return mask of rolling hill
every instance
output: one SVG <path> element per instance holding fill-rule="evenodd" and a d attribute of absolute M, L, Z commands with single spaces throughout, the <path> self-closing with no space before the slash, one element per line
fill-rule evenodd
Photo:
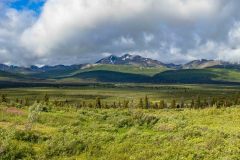
<path fill-rule="evenodd" d="M 221 61 L 209 60 L 198 60 L 192 61 L 183 65 L 165 64 L 159 61 L 148 58 L 126 54 L 120 57 L 114 56 L 109 56 L 100 60 L 94 64 L 84 64 L 65 66 L 66 65 L 48 66 L 39 67 L 35 66 L 26 67 L 10 66 L 4 64 L 0 65 L 0 81 L 24 81 L 28 83 L 34 83 L 38 82 L 45 83 L 69 83 L 67 84 L 76 83 L 99 82 L 144 83 L 240 83 L 240 65 Z"/>

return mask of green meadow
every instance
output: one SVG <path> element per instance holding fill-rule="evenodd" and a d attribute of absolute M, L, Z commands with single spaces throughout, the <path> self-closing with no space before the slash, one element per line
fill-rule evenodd
<path fill-rule="evenodd" d="M 203 99 L 212 98 L 234 101 L 233 97 L 240 99 L 239 86 L 215 85 L 159 85 L 141 84 L 137 85 L 129 84 L 122 84 L 106 85 L 92 85 L 80 87 L 19 88 L 1 89 L 0 122 L 0 159 L 6 160 L 11 159 L 58 159 L 101 160 L 145 160 L 194 159 L 205 160 L 226 159 L 239 159 L 240 155 L 240 105 L 234 103 L 230 106 L 217 106 L 216 104 L 194 108 L 188 107 L 193 99 L 197 101 L 196 97 L 200 97 L 201 104 L 205 103 Z M 140 98 L 148 97 L 150 107 L 145 110 L 138 107 Z M 159 102 L 163 99 L 167 107 L 160 109 L 155 109 L 150 106 Z M 178 105 L 182 100 L 184 99 L 185 107 L 175 108 L 170 107 L 174 99 Z M 96 108 L 97 100 L 101 101 L 102 108 Z M 110 107 L 116 102 L 117 107 Z M 123 106 L 128 101 L 127 107 Z M 84 102 L 85 105 L 78 106 Z"/>

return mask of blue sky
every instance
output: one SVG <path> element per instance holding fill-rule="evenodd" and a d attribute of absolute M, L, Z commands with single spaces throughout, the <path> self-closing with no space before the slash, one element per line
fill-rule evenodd
<path fill-rule="evenodd" d="M 41 9 L 45 2 L 45 0 L 14 0 L 10 2 L 9 1 L 9 6 L 12 8 L 14 8 L 18 10 L 32 10 L 39 14 L 41 11 Z"/>

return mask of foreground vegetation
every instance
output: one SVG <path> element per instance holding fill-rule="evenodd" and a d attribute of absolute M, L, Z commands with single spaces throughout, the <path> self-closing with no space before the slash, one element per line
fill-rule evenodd
<path fill-rule="evenodd" d="M 29 123 L 27 110 L 17 110 L 18 113 L 9 112 L 6 108 L 1 108 L 0 131 L 0 159 L 120 159 L 216 159 L 238 159 L 240 155 L 239 149 L 240 147 L 239 127 L 240 119 L 240 108 L 235 108 L 223 108 L 221 109 L 211 108 L 200 110 L 192 110 L 188 109 L 180 110 L 140 110 L 136 109 L 132 110 L 122 109 L 81 109 L 77 111 L 61 111 L 41 112 L 38 119 L 34 124 L 31 130 L 27 129 L 25 125 Z"/>
<path fill-rule="evenodd" d="M 34 88 L 2 89 L 0 101 L 0 159 L 90 159 L 100 159 L 104 160 L 109 159 L 123 160 L 134 159 L 138 160 L 159 159 L 239 159 L 240 153 L 240 124 L 239 86 L 192 85 L 170 85 L 166 86 L 158 85 L 126 85 L 118 84 L 113 86 L 97 87 L 92 86 L 76 88 Z M 204 100 L 209 98 L 211 100 L 216 98 L 216 102 L 212 104 L 202 105 L 209 102 Z M 164 101 L 164 108 L 154 108 L 156 103 L 160 105 Z M 194 106 L 200 105 L 201 107 L 189 107 L 194 99 Z M 184 107 L 181 107 L 181 103 L 184 98 Z M 116 102 L 116 107 L 110 106 Z M 125 106 L 127 101 L 128 107 Z M 172 107 L 174 103 L 176 107 Z"/>

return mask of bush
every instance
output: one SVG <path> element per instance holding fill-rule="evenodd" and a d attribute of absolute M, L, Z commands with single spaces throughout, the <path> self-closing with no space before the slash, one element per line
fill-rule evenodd
<path fill-rule="evenodd" d="M 77 136 L 70 133 L 60 133 L 53 136 L 53 137 L 46 142 L 46 146 L 44 152 L 45 156 L 48 157 L 61 156 L 74 155 L 78 155 L 84 151 L 86 147 L 86 146 L 81 139 Z"/>
<path fill-rule="evenodd" d="M 157 123 L 159 119 L 159 118 L 154 115 L 149 114 L 145 114 L 141 112 L 135 112 L 137 113 L 133 113 L 133 118 L 136 124 L 140 125 L 140 126 L 144 125 L 151 126 Z"/>
<path fill-rule="evenodd" d="M 119 128 L 129 127 L 133 126 L 134 123 L 132 119 L 130 118 L 123 118 L 118 121 L 117 122 L 116 126 Z"/>
<path fill-rule="evenodd" d="M 1 160 L 18 159 L 33 159 L 35 153 L 33 149 L 31 144 L 19 143 L 18 142 L 14 140 L 15 132 L 16 134 L 15 129 L 11 128 L 13 129 L 8 130 L 4 130 L 0 129 L 0 158 Z"/>
<path fill-rule="evenodd" d="M 35 153 L 31 145 L 23 144 L 19 144 L 16 142 L 11 141 L 6 144 L 3 144 L 0 148 L 0 159 L 4 160 L 17 159 L 25 159 L 29 158 L 29 159 L 34 157 Z"/>
<path fill-rule="evenodd" d="M 36 143 L 40 141 L 44 141 L 47 140 L 47 137 L 45 137 L 39 133 L 38 133 L 31 131 L 24 131 L 18 130 L 20 131 L 16 131 L 15 136 L 15 137 L 17 140 L 29 142 Z"/>

